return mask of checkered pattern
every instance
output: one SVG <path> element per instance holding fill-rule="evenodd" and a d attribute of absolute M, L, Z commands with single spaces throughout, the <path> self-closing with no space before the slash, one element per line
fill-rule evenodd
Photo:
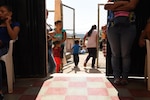
<path fill-rule="evenodd" d="M 61 75 L 52 77 L 54 78 L 37 79 L 21 80 L 16 82 L 14 92 L 13 94 L 9 94 L 5 93 L 5 100 L 150 100 L 150 91 L 149 93 L 146 89 L 146 84 L 140 80 L 130 79 L 130 84 L 124 87 L 122 86 L 116 86 L 113 84 L 112 83 L 113 79 L 107 79 L 107 78 L 103 76 L 99 76 L 98 74 L 94 75 L 93 74 L 86 76 L 79 75 L 74 74 L 74 76 L 70 76 L 69 74 L 65 76 L 63 74 Z"/>

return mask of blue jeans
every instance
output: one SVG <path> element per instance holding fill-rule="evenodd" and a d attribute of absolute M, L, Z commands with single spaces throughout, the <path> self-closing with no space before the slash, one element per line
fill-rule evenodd
<path fill-rule="evenodd" d="M 78 66 L 79 60 L 79 54 L 73 54 L 73 58 L 75 66 L 76 68 Z"/>
<path fill-rule="evenodd" d="M 52 74 L 53 73 L 55 72 L 56 62 L 55 64 L 54 58 L 52 52 L 52 47 L 53 46 L 49 45 L 48 50 L 48 63 L 49 65 L 48 72 Z"/>
<path fill-rule="evenodd" d="M 125 26 L 127 25 L 120 25 L 122 24 L 114 26 L 113 27 L 109 27 L 108 30 L 107 37 L 108 35 L 108 40 L 110 44 L 112 55 L 111 60 L 113 72 L 114 77 L 119 79 L 122 74 L 122 78 L 127 79 L 128 77 L 128 76 L 130 69 L 130 64 L 131 60 L 130 55 L 132 47 L 136 34 L 136 29 L 135 25 L 131 25 Z"/>
<path fill-rule="evenodd" d="M 5 47 L 1 48 L 0 49 L 0 57 L 8 52 L 8 46 Z M 2 89 L 2 65 L 0 61 L 0 92 Z"/>

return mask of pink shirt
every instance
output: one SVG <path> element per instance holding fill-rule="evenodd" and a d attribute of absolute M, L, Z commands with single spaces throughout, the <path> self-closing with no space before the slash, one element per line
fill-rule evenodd
<path fill-rule="evenodd" d="M 90 37 L 88 37 L 88 32 L 86 35 L 88 39 L 87 46 L 87 48 L 96 48 L 97 47 L 96 43 L 97 45 L 97 41 L 96 38 L 98 33 L 96 29 L 94 30 L 93 31 Z"/>
<path fill-rule="evenodd" d="M 114 17 L 124 16 L 127 17 L 129 16 L 129 12 L 127 11 L 118 11 L 114 12 Z"/>

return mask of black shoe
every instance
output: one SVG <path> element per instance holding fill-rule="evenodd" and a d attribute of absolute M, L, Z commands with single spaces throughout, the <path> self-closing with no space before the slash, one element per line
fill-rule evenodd
<path fill-rule="evenodd" d="M 120 80 L 121 82 L 120 78 L 115 78 L 114 81 L 115 86 L 116 85 L 120 85 Z"/>
<path fill-rule="evenodd" d="M 63 69 L 62 68 L 59 72 L 59 73 L 63 73 Z"/>
<path fill-rule="evenodd" d="M 122 79 L 120 83 L 122 84 L 120 85 L 126 86 L 124 85 L 128 85 L 128 80 L 126 79 Z"/>
<path fill-rule="evenodd" d="M 0 100 L 4 100 L 4 95 L 2 94 L 0 94 Z"/>
<path fill-rule="evenodd" d="M 95 69 L 95 67 L 92 67 L 92 69 Z"/>

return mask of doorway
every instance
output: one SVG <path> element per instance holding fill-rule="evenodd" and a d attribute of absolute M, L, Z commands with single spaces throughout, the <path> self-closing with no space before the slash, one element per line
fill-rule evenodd
<path fill-rule="evenodd" d="M 63 25 L 65 30 L 66 28 L 68 39 L 67 37 L 66 43 L 67 41 L 66 45 L 66 49 L 65 54 L 69 54 L 70 54 L 71 50 L 72 47 L 74 43 L 74 39 L 82 40 L 83 39 L 83 35 L 81 38 L 77 36 L 76 37 L 75 26 L 75 9 L 69 6 L 62 3 L 61 5 L 62 7 L 61 18 L 63 21 Z M 106 59 L 103 54 L 103 52 L 99 49 L 99 45 L 98 46 L 98 51 L 97 55 L 99 55 L 101 56 L 98 56 L 97 63 L 98 70 L 91 71 L 91 70 L 90 66 L 89 68 L 84 68 L 83 65 L 84 62 L 83 62 L 87 55 L 87 53 L 83 54 L 80 55 L 80 62 L 81 60 L 80 64 L 81 68 L 76 68 L 74 69 L 73 59 L 72 55 L 70 56 L 68 60 L 68 57 L 65 58 L 67 58 L 67 62 L 65 66 L 64 67 L 64 73 L 73 73 L 71 72 L 79 73 L 77 72 L 82 73 L 91 73 L 89 72 L 93 73 L 96 72 L 94 73 L 98 73 L 102 72 L 99 70 L 103 70 L 103 73 L 105 73 L 106 63 Z M 46 7 L 48 10 L 50 14 L 49 19 L 48 17 L 48 21 L 54 28 L 53 22 L 54 24 L 55 17 L 54 19 L 55 15 L 54 16 L 55 9 L 54 11 L 55 7 L 55 0 L 50 0 L 52 1 L 47 0 L 46 3 L 47 7 Z M 100 20 L 106 20 L 105 22 L 101 23 L 100 24 L 99 28 L 100 27 L 106 24 L 107 20 L 107 18 L 108 17 L 103 18 L 104 15 L 105 16 L 107 16 L 107 12 L 105 11 L 104 10 L 104 5 L 102 5 L 103 9 L 102 9 L 98 12 L 102 12 L 100 16 L 102 16 L 103 19 Z M 98 42 L 97 40 L 98 44 L 99 44 L 101 38 L 102 37 L 98 37 L 100 38 Z M 89 62 L 89 66 L 91 63 L 91 59 Z M 67 56 L 69 55 L 65 55 Z M 105 15 L 104 14 L 105 12 Z"/>

